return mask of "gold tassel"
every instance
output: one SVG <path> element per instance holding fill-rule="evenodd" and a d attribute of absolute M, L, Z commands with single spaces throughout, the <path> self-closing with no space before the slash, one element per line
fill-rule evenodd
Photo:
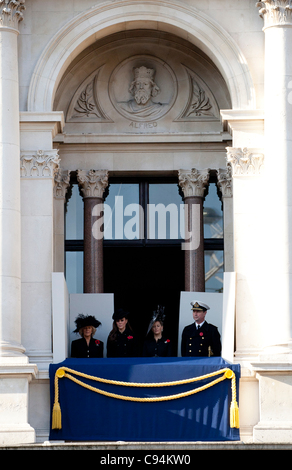
<path fill-rule="evenodd" d="M 62 428 L 61 411 L 60 405 L 57 401 L 56 403 L 54 403 L 52 415 L 52 429 L 60 429 Z"/>
<path fill-rule="evenodd" d="M 230 410 L 230 427 L 233 428 L 239 428 L 239 409 L 238 405 L 236 401 L 232 401 L 231 403 Z"/>

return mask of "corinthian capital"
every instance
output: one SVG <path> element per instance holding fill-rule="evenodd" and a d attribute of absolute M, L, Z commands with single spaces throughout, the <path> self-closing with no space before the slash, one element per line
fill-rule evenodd
<path fill-rule="evenodd" d="M 217 185 L 222 194 L 222 197 L 232 197 L 233 195 L 232 172 L 231 165 L 227 163 L 227 167 L 224 169 L 218 169 L 217 172 Z"/>
<path fill-rule="evenodd" d="M 260 16 L 264 19 L 265 23 L 265 27 L 280 25 L 284 25 L 291 24 L 292 26 L 292 5 L 291 0 L 267 0 L 263 1 L 256 2 L 256 6 L 260 8 L 259 12 Z"/>
<path fill-rule="evenodd" d="M 190 170 L 179 170 L 178 175 L 179 173 L 179 186 L 182 188 L 185 198 L 193 196 L 204 197 L 205 190 L 209 180 L 209 169 L 199 170 L 194 168 Z"/>
<path fill-rule="evenodd" d="M 54 197 L 57 199 L 65 199 L 66 194 L 68 188 L 70 184 L 70 175 L 71 171 L 69 170 L 64 170 L 60 167 L 56 172 L 54 178 L 55 185 L 54 188 Z"/>
<path fill-rule="evenodd" d="M 104 191 L 108 185 L 108 170 L 88 170 L 90 171 L 82 170 L 78 170 L 77 174 L 77 178 L 78 182 L 81 187 L 81 189 L 84 198 L 95 197 L 102 198 Z"/>
<path fill-rule="evenodd" d="M 243 148 L 245 149 L 237 148 L 227 147 L 227 162 L 231 164 L 233 176 L 240 176 L 259 175 L 262 169 L 264 160 L 264 155 L 257 149 L 251 149 Z"/>
<path fill-rule="evenodd" d="M 21 177 L 37 177 L 35 178 L 46 177 L 53 178 L 55 174 L 59 167 L 60 159 L 58 155 L 58 150 L 53 149 L 46 151 L 39 150 L 34 153 L 28 152 L 21 152 L 21 156 L 20 160 L 21 162 L 20 171 Z"/>
<path fill-rule="evenodd" d="M 19 22 L 23 20 L 23 12 L 25 9 L 25 5 L 24 7 L 25 0 L 0 0 L 0 26 L 8 26 L 17 29 Z"/>

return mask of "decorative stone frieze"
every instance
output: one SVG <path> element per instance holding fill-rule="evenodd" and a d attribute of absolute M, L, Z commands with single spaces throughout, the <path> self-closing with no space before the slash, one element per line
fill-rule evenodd
<path fill-rule="evenodd" d="M 102 198 L 104 191 L 108 185 L 108 170 L 92 170 L 92 169 L 88 171 L 84 170 L 78 170 L 77 174 L 77 178 L 78 182 L 81 187 L 81 189 L 84 198 L 93 197 L 97 197 Z"/>
<path fill-rule="evenodd" d="M 56 172 L 54 178 L 55 183 L 54 190 L 54 197 L 57 199 L 64 199 L 66 195 L 68 187 L 69 187 L 70 183 L 70 175 L 71 171 L 69 170 L 64 170 L 60 167 Z"/>
<path fill-rule="evenodd" d="M 259 14 L 264 20 L 265 22 L 265 27 L 280 25 L 286 25 L 288 24 L 292 25 L 292 4 L 291 0 L 266 0 L 264 1 L 260 1 L 255 4 L 259 9 L 260 7 Z"/>
<path fill-rule="evenodd" d="M 21 177 L 40 177 L 53 178 L 56 172 L 59 168 L 60 159 L 58 154 L 58 150 L 54 149 L 46 151 L 39 150 L 32 154 L 31 151 L 21 152 L 21 156 L 20 160 L 21 162 L 20 171 Z"/>
<path fill-rule="evenodd" d="M 226 169 L 217 169 L 217 186 L 221 193 L 223 198 L 226 197 L 233 197 L 232 171 L 231 166 L 228 162 Z"/>
<path fill-rule="evenodd" d="M 0 0 L 0 26 L 12 27 L 17 29 L 19 22 L 23 20 L 23 12 L 25 9 L 25 5 L 24 7 L 25 0 Z"/>
<path fill-rule="evenodd" d="M 179 176 L 179 185 L 182 189 L 185 198 L 188 197 L 196 196 L 200 197 L 204 197 L 206 187 L 209 180 L 209 169 L 198 170 L 194 168 L 190 170 L 179 170 L 178 174 Z"/>
<path fill-rule="evenodd" d="M 238 148 L 227 147 L 227 162 L 230 163 L 232 170 L 232 176 L 242 176 L 259 175 L 262 171 L 264 160 L 264 155 L 258 149 Z"/>

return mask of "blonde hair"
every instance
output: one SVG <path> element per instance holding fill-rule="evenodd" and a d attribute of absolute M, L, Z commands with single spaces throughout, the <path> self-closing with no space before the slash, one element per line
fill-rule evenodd
<path fill-rule="evenodd" d="M 83 337 L 83 332 L 84 328 L 88 327 L 89 326 L 93 329 L 92 330 L 91 337 L 93 337 L 96 332 L 96 328 L 90 325 L 86 326 L 79 329 L 78 333 Z"/>

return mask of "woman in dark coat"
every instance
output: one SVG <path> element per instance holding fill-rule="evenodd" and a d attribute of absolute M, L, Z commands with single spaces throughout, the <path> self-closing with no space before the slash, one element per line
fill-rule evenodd
<path fill-rule="evenodd" d="M 159 308 L 158 309 L 154 314 L 148 328 L 149 337 L 145 341 L 143 347 L 143 357 L 172 357 L 172 348 L 171 341 L 163 335 L 163 324 L 165 316 L 164 313 L 164 308 Z"/>
<path fill-rule="evenodd" d="M 107 357 L 138 357 L 138 346 L 136 337 L 133 332 L 130 326 L 128 320 L 128 315 L 130 314 L 122 309 L 119 309 L 114 313 L 112 317 L 114 321 L 113 324 L 113 328 L 108 337 L 107 344 Z"/>
<path fill-rule="evenodd" d="M 81 314 L 75 319 L 76 328 L 74 331 L 75 333 L 79 333 L 82 338 L 71 342 L 71 357 L 78 358 L 103 358 L 103 342 L 93 337 L 97 329 L 101 323 L 93 316 L 85 316 Z"/>

